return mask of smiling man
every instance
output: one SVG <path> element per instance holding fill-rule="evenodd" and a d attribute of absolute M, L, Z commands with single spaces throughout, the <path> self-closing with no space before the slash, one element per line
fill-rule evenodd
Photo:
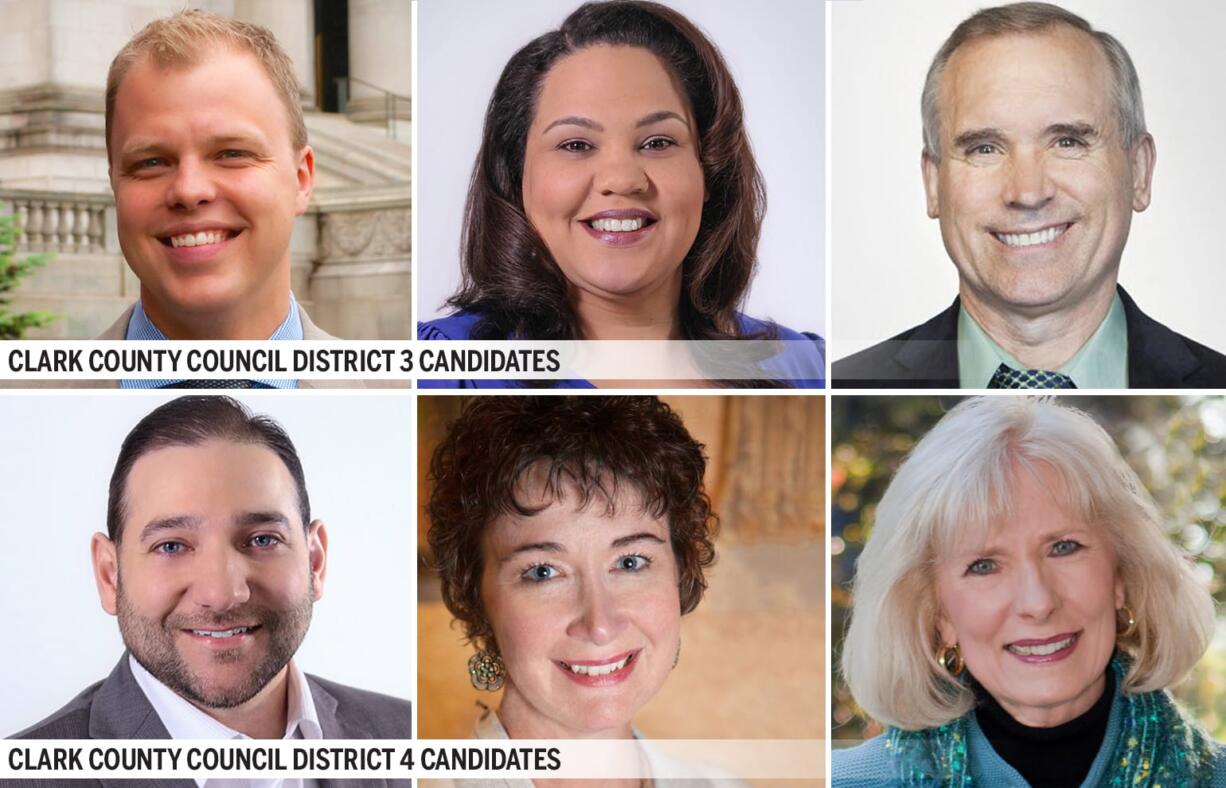
<path fill-rule="evenodd" d="M 959 274 L 959 296 L 947 310 L 925 323 L 833 365 L 836 387 L 1086 388 L 1193 388 L 1226 386 L 1226 356 L 1179 335 L 1145 315 L 1116 281 L 1133 214 L 1149 207 L 1156 154 L 1154 140 L 1146 130 L 1139 81 L 1129 55 L 1118 40 L 1059 7 L 1043 3 L 1020 3 L 980 11 L 960 24 L 938 52 L 929 69 L 923 95 L 924 144 L 922 170 L 929 217 L 939 219 L 944 245 Z"/>
<path fill-rule="evenodd" d="M 144 417 L 123 441 L 110 483 L 106 534 L 96 534 L 91 545 L 94 572 L 102 609 L 116 617 L 127 650 L 107 679 L 86 689 L 65 707 L 17 736 L 38 739 L 410 738 L 409 702 L 347 687 L 304 674 L 294 657 L 307 633 L 314 604 L 323 596 L 328 540 L 323 522 L 312 520 L 303 469 L 290 437 L 271 419 L 253 415 L 228 397 L 192 396 L 171 401 Z"/>
<path fill-rule="evenodd" d="M 115 197 L 119 243 L 129 265 L 140 281 L 140 298 L 99 339 L 322 340 L 333 338 L 315 326 L 295 301 L 290 291 L 290 241 L 295 218 L 306 211 L 314 183 L 314 155 L 308 143 L 293 64 L 269 31 L 258 26 L 192 9 L 151 23 L 133 37 L 111 63 L 106 92 L 106 136 L 111 184 Z M 124 387 L 152 387 L 174 381 L 124 381 Z M 295 387 L 295 380 L 254 382 L 260 387 Z"/>

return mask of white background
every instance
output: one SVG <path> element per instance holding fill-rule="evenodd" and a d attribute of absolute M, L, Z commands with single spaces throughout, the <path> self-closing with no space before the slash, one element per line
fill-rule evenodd
<path fill-rule="evenodd" d="M 988 3 L 975 0 L 920 2 L 868 0 L 832 3 L 831 132 L 832 359 L 837 359 L 927 320 L 950 305 L 957 291 L 957 275 L 942 245 L 938 222 L 927 218 L 920 172 L 921 136 L 920 98 L 926 69 L 939 47 L 960 21 Z M 1221 141 L 1226 115 L 1221 78 L 1226 66 L 1220 35 L 1226 24 L 1226 4 L 1205 2 L 1155 3 L 1145 0 L 1061 0 L 1060 4 L 1120 40 L 1131 55 L 1140 78 L 1148 128 L 1156 142 L 1157 158 L 1151 207 L 1133 218 L 1131 234 L 1122 258 L 1120 282 L 1148 315 L 1197 341 L 1226 352 L 1226 323 L 1220 315 L 1225 279 L 1220 231 L 1226 210 L 1226 147 Z"/>
<path fill-rule="evenodd" d="M 37 395 L 0 395 L 0 419 L 5 434 L 0 446 L 0 607 L 5 633 L 0 651 L 0 736 L 9 736 L 55 712 L 88 685 L 108 676 L 124 650 L 115 619 L 101 610 L 94 582 L 89 547 L 92 534 L 105 531 L 107 487 L 122 440 L 142 417 L 174 395 L 130 392 L 67 394 L 44 392 Z M 300 392 L 238 395 L 253 411 L 275 417 L 294 441 L 304 468 L 313 517 L 325 521 L 330 540 L 323 598 L 316 604 L 310 630 L 296 658 L 305 671 L 335 681 L 408 699 L 415 695 L 413 486 L 413 408 L 406 395 L 324 395 Z"/>
<path fill-rule="evenodd" d="M 824 216 L 824 4 L 810 0 L 789 0 L 760 4 L 734 0 L 668 0 L 703 29 L 721 51 L 739 87 L 745 107 L 746 124 L 767 189 L 768 209 L 758 250 L 760 266 L 744 311 L 752 317 L 773 319 L 786 327 L 825 334 Z M 423 0 L 418 5 L 418 76 L 414 107 L 417 135 L 415 264 L 417 271 L 417 320 L 429 320 L 446 313 L 441 306 L 459 284 L 460 225 L 469 180 L 480 144 L 482 122 L 490 95 L 507 60 L 532 39 L 556 27 L 580 4 L 577 0 Z"/>

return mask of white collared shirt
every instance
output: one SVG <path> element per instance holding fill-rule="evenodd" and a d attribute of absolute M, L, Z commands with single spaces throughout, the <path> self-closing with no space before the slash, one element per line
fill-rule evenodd
<path fill-rule="evenodd" d="M 172 739 L 181 740 L 238 740 L 251 738 L 222 724 L 196 707 L 158 680 L 129 655 L 129 663 L 133 675 Z M 287 712 L 284 739 L 322 739 L 322 731 L 309 685 L 296 662 L 292 660 L 288 665 Z M 245 779 L 194 778 L 198 788 L 316 788 L 318 783 L 312 779 L 293 778 Z"/>

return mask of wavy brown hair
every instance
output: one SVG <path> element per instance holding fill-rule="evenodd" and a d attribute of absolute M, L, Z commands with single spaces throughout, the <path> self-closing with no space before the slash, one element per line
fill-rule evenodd
<path fill-rule="evenodd" d="M 683 261 L 683 281 L 679 313 L 683 338 L 693 340 L 742 338 L 734 313 L 744 299 L 756 266 L 756 252 L 765 205 L 765 191 L 744 126 L 741 96 L 720 53 L 697 26 L 675 10 L 647 0 L 612 0 L 584 4 L 567 17 L 560 29 L 542 35 L 518 51 L 505 66 L 486 110 L 482 142 L 469 186 L 461 242 L 462 285 L 447 304 L 482 316 L 472 333 L 472 339 L 564 340 L 581 338 L 568 293 L 568 281 L 524 212 L 522 182 L 526 140 L 545 76 L 560 59 L 597 44 L 645 48 L 658 57 L 682 85 L 697 127 L 698 153 L 708 195 L 696 240 Z"/>
<path fill-rule="evenodd" d="M 681 614 L 694 610 L 706 589 L 703 571 L 714 562 L 713 539 L 718 522 L 702 483 L 706 465 L 702 446 L 692 438 L 677 415 L 655 397 L 613 396 L 499 396 L 472 399 L 433 454 L 430 473 L 432 488 L 427 510 L 430 521 L 428 536 L 432 564 L 442 578 L 442 600 L 478 647 L 498 652 L 480 594 L 485 561 L 483 536 L 490 523 L 504 513 L 528 517 L 571 495 L 577 510 L 599 504 L 612 515 L 622 484 L 636 492 L 635 502 L 652 516 L 666 519 L 677 564 Z M 538 479 L 546 504 L 539 506 Z M 532 491 L 522 485 L 531 475 Z M 520 499 L 530 496 L 535 506 Z"/>

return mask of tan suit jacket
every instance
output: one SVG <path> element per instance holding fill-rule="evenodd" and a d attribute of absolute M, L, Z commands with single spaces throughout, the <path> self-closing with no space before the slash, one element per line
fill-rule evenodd
<path fill-rule="evenodd" d="M 79 389 L 104 388 L 109 389 L 119 388 L 120 380 L 68 380 L 64 381 L 33 381 L 27 382 L 5 381 L 0 387 L 5 388 L 56 388 Z M 127 329 L 135 307 L 135 303 L 127 308 L 116 321 L 95 339 L 100 340 L 122 340 L 126 338 Z M 304 309 L 299 305 L 299 313 L 302 324 L 304 341 L 323 341 L 338 340 L 315 325 Z M 343 380 L 298 380 L 298 387 L 302 389 L 327 388 L 365 388 L 363 381 Z"/>

